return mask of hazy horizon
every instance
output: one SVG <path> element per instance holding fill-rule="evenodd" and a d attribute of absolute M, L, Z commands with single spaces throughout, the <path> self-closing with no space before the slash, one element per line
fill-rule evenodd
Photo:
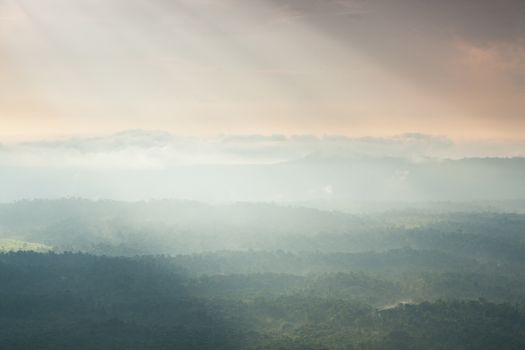
<path fill-rule="evenodd" d="M 515 144 L 457 143 L 445 137 L 413 133 L 386 138 L 373 137 L 355 138 L 340 136 L 230 135 L 206 138 L 182 137 L 163 131 L 130 130 L 106 136 L 77 137 L 5 144 L 0 146 L 0 202 L 7 202 L 23 199 L 75 197 L 112 199 L 131 201 L 167 198 L 214 202 L 256 201 L 283 203 L 307 203 L 315 207 L 345 208 L 348 203 L 371 202 L 419 202 L 513 200 L 525 198 L 525 190 L 522 179 L 525 169 L 525 161 Z"/>

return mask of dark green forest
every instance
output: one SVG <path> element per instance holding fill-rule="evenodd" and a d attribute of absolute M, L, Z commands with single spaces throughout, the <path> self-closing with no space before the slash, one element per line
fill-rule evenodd
<path fill-rule="evenodd" d="M 482 206 L 467 204 L 447 207 L 447 202 L 417 209 L 387 210 L 356 214 L 268 204 L 211 205 L 181 201 L 161 201 L 130 203 L 66 199 L 53 201 L 25 201 L 0 205 L 0 312 L 0 349 L 371 349 L 525 349 L 525 215 L 518 210 L 508 211 L 489 203 Z"/>

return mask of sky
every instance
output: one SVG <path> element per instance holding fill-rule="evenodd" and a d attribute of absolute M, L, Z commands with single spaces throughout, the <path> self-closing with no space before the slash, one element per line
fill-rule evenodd
<path fill-rule="evenodd" d="M 38 144 L 66 139 L 110 137 L 126 130 L 157 130 L 181 137 L 214 140 L 218 137 L 241 135 L 278 136 L 293 140 L 301 136 L 327 140 L 335 136 L 357 140 L 398 140 L 410 135 L 428 135 L 431 150 L 437 139 L 460 145 L 464 155 L 522 155 L 525 142 L 525 3 L 521 0 L 453 0 L 431 1 L 409 0 L 0 0 L 0 144 Z"/>

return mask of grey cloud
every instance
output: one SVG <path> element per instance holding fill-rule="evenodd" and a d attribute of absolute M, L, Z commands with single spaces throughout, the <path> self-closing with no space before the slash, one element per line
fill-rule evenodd
<path fill-rule="evenodd" d="M 107 152 L 123 150 L 133 148 L 146 149 L 151 148 L 166 147 L 176 142 L 176 137 L 168 132 L 160 131 L 148 131 L 137 129 L 120 132 L 109 136 L 83 137 L 78 137 L 60 140 L 25 143 L 20 144 L 21 147 L 47 149 L 51 150 L 56 149 L 70 150 L 85 153 Z"/>
<path fill-rule="evenodd" d="M 311 135 L 286 136 L 282 135 L 234 135 L 208 138 L 178 137 L 167 132 L 159 131 L 131 130 L 107 136 L 75 138 L 52 141 L 15 144 L 0 150 L 0 162 L 11 164 L 69 167 L 109 168 L 164 168 L 184 164 L 241 164 L 245 163 L 260 164 L 292 161 L 310 156 L 333 157 L 381 157 L 386 156 L 410 158 L 419 157 L 432 157 L 452 147 L 452 142 L 446 138 L 419 134 L 409 134 L 386 138 L 353 138 L 342 136 L 330 136 L 318 137 Z"/>
<path fill-rule="evenodd" d="M 291 159 L 314 154 L 323 154 L 329 156 L 394 156 L 399 157 L 432 156 L 438 151 L 452 147 L 454 142 L 445 137 L 413 133 L 395 136 L 386 138 L 372 137 L 353 138 L 345 136 L 329 135 L 321 137 L 310 135 L 300 135 L 287 137 L 282 135 L 265 136 L 261 135 L 241 136 L 228 137 L 223 140 L 226 146 L 226 150 L 249 156 L 251 154 L 272 154 L 276 156 L 287 155 L 287 158 Z"/>
<path fill-rule="evenodd" d="M 267 164 L 294 161 L 305 158 L 324 158 L 335 159 L 396 157 L 413 161 L 434 158 L 442 159 L 487 156 L 496 157 L 525 156 L 525 141 L 482 141 L 456 142 L 444 136 L 410 133 L 388 137 L 352 137 L 333 135 L 318 136 L 314 135 L 226 135 L 205 138 L 177 136 L 165 131 L 129 130 L 107 136 L 79 137 L 50 141 L 0 145 L 0 166 L 5 165 L 17 166 L 68 167 L 108 168 L 163 169 L 187 164 Z"/>
<path fill-rule="evenodd" d="M 283 135 L 276 134 L 274 135 L 241 135 L 227 136 L 222 139 L 222 142 L 227 143 L 255 143 L 278 142 L 282 142 L 287 141 L 287 137 Z"/>
<path fill-rule="evenodd" d="M 525 2 L 518 0 L 503 0 L 499 1 L 485 0 L 474 1 L 468 0 L 423 1 L 419 0 L 335 0 L 331 1 L 315 0 L 266 0 L 285 11 L 298 14 L 305 18 L 309 17 L 318 22 L 321 27 L 344 30 L 346 25 L 346 29 L 355 28 L 355 25 L 362 26 L 385 25 L 394 32 L 404 27 L 410 27 L 415 31 L 433 32 L 437 34 L 451 34 L 465 36 L 478 41 L 503 40 L 522 38 L 525 34 Z M 365 18 L 363 22 L 349 22 L 347 18 L 332 18 L 326 19 L 316 15 L 329 13 L 333 14 L 344 13 L 354 14 Z M 353 35 L 349 30 L 346 35 Z"/>

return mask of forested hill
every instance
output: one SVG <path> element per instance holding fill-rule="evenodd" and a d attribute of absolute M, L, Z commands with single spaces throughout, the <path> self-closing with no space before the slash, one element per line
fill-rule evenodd
<path fill-rule="evenodd" d="M 525 314 L 521 307 L 478 299 L 425 302 L 403 298 L 411 287 L 410 279 L 397 281 L 352 273 L 303 277 L 279 274 L 210 275 L 196 276 L 178 265 L 178 261 L 164 257 L 119 258 L 99 257 L 82 254 L 55 254 L 12 253 L 0 255 L 0 349 L 142 349 L 360 349 L 364 350 L 449 349 L 455 350 L 522 349 L 525 345 Z M 428 278 L 439 289 L 447 277 L 439 274 Z M 453 283 L 452 296 L 460 297 L 464 291 Z M 393 303 L 374 307 L 378 301 Z M 486 285 L 477 285 L 481 294 Z"/>
<path fill-rule="evenodd" d="M 408 208 L 363 214 L 350 214 L 299 207 L 246 203 L 214 205 L 183 201 L 121 202 L 65 199 L 50 201 L 22 201 L 0 206 L 0 349 L 16 350 L 115 349 L 159 350 L 170 349 L 205 349 L 428 350 L 516 350 L 525 348 L 525 215 L 501 210 L 477 209 L 469 205 L 446 210 L 431 205 L 417 209 Z"/>
<path fill-rule="evenodd" d="M 476 259 L 492 259 L 495 255 L 519 258 L 523 243 L 522 231 L 525 224 L 525 215 L 501 211 L 489 202 L 480 207 L 472 204 L 434 204 L 419 208 L 391 209 L 358 215 L 300 207 L 267 204 L 245 203 L 213 205 L 189 201 L 164 200 L 143 202 L 93 201 L 79 199 L 21 201 L 0 205 L 0 241 L 12 246 L 14 242 L 40 245 L 56 251 L 81 251 L 101 254 L 120 255 L 151 254 L 183 254 L 222 250 L 280 250 L 296 252 L 308 251 L 353 253 L 405 248 L 442 250 L 448 253 L 476 255 Z"/>

